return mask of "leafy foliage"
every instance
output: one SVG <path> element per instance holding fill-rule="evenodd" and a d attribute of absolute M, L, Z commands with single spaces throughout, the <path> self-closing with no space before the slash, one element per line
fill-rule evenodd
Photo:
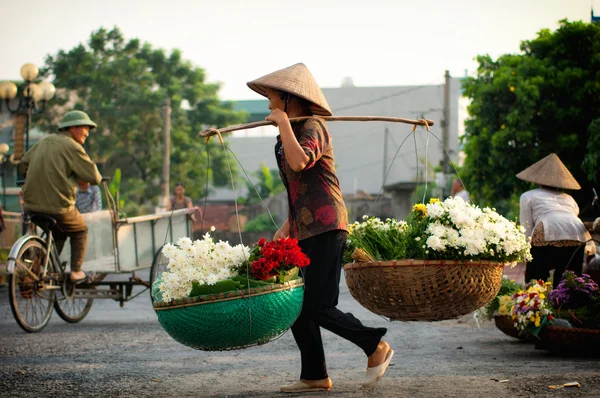
<path fill-rule="evenodd" d="M 259 170 L 251 174 L 255 179 L 254 186 L 250 181 L 246 181 L 248 192 L 247 196 L 240 201 L 246 204 L 255 204 L 260 202 L 260 198 L 265 199 L 273 196 L 286 190 L 282 181 L 279 177 L 279 171 L 276 169 L 270 169 L 262 162 Z M 258 196 L 256 190 L 260 196 Z"/>
<path fill-rule="evenodd" d="M 508 295 L 511 296 L 521 290 L 523 290 L 524 286 L 515 282 L 514 280 L 503 278 L 502 281 L 501 286 L 495 298 L 479 310 L 477 311 L 482 314 L 486 319 L 491 320 L 496 312 L 500 306 L 499 297 Z"/>
<path fill-rule="evenodd" d="M 274 224 L 268 214 L 262 213 L 253 219 L 247 222 L 244 228 L 244 232 L 258 232 L 269 231 L 273 232 L 277 231 L 278 227 Z"/>
<path fill-rule="evenodd" d="M 104 174 L 109 176 L 117 169 L 122 169 L 121 196 L 126 203 L 128 215 L 151 209 L 157 204 L 156 198 L 160 195 L 164 154 L 164 109 L 167 97 L 171 99 L 171 181 L 181 181 L 187 176 L 186 192 L 194 199 L 206 195 L 207 159 L 206 151 L 200 151 L 205 143 L 195 135 L 206 125 L 225 125 L 243 122 L 245 115 L 234 111 L 231 103 L 223 103 L 217 96 L 219 85 L 206 83 L 204 70 L 183 59 L 180 50 L 172 50 L 169 54 L 137 39 L 126 40 L 116 26 L 112 31 L 102 28 L 92 33 L 87 44 L 80 44 L 68 51 L 61 50 L 56 55 L 48 55 L 42 75 L 53 76 L 57 92 L 56 99 L 51 102 L 52 106 L 40 121 L 47 131 L 53 131 L 64 111 L 75 109 L 86 111 L 99 127 L 92 131 L 85 148 Z M 208 174 L 214 186 L 222 186 L 230 182 L 229 169 L 224 166 L 223 153 L 218 143 L 211 143 L 210 169 Z M 232 167 L 237 173 L 234 162 Z"/>
<path fill-rule="evenodd" d="M 579 203 L 590 203 L 592 183 L 598 175 L 600 130 L 597 120 L 600 116 L 600 25 L 562 20 L 558 31 L 541 30 L 534 40 L 521 42 L 522 54 L 505 54 L 494 60 L 488 55 L 477 56 L 479 65 L 476 77 L 466 78 L 463 82 L 464 94 L 473 101 L 468 108 L 471 118 L 466 121 L 465 150 L 467 155 L 463 176 L 472 196 L 481 205 L 497 205 L 498 201 L 506 200 L 502 207 L 514 206 L 514 197 L 530 188 L 529 184 L 516 178 L 515 174 L 552 152 L 556 152 L 582 186 L 582 190 L 573 196 Z"/>

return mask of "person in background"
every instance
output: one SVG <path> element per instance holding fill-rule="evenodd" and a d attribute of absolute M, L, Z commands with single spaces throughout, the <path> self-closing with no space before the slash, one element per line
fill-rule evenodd
<path fill-rule="evenodd" d="M 102 210 L 101 192 L 99 186 L 84 182 L 79 181 L 78 186 L 75 205 L 80 213 L 89 213 L 98 211 Z"/>
<path fill-rule="evenodd" d="M 367 327 L 350 313 L 345 313 L 337 308 L 343 254 L 348 234 L 347 228 L 348 216 L 336 173 L 331 138 L 324 121 L 314 115 L 332 115 L 327 102 L 311 73 L 304 64 L 297 64 L 247 83 L 250 88 L 268 98 L 271 114 L 265 119 L 275 123 L 280 133 L 275 146 L 275 154 L 280 174 L 288 193 L 289 213 L 288 219 L 275 235 L 274 239 L 289 237 L 298 239 L 300 248 L 310 258 L 310 265 L 303 269 L 305 289 L 301 314 L 291 329 L 301 356 L 300 381 L 280 387 L 281 392 L 291 393 L 329 390 L 333 384 L 328 376 L 321 334 L 322 327 L 358 346 L 368 356 L 366 378 L 361 382 L 364 388 L 372 388 L 384 374 L 394 354 L 389 344 L 382 339 L 388 329 Z M 289 117 L 315 116 L 303 121 L 290 123 Z"/>
<path fill-rule="evenodd" d="M 75 206 L 77 186 L 77 181 L 84 181 L 95 185 L 99 184 L 102 178 L 96 166 L 83 147 L 89 133 L 96 125 L 85 112 L 75 110 L 64 114 L 58 127 L 58 133 L 46 136 L 36 143 L 23 157 L 19 165 L 19 173 L 26 178 L 22 191 L 24 207 L 32 216 L 38 214 L 51 216 L 57 221 L 52 230 L 58 251 L 61 252 L 68 236 L 71 245 L 70 282 L 81 283 L 89 280 L 88 276 L 81 269 L 86 251 L 88 230 L 84 219 Z"/>
<path fill-rule="evenodd" d="M 198 207 L 194 206 L 192 200 L 189 196 L 185 196 L 185 188 L 183 182 L 178 182 L 175 186 L 174 190 L 174 194 L 169 200 L 167 204 L 166 209 L 168 211 L 184 209 L 195 209 L 197 212 L 190 215 L 191 218 L 194 222 L 198 219 L 197 214 L 199 214 L 201 220 L 202 218 L 202 211 Z"/>
<path fill-rule="evenodd" d="M 175 186 L 174 190 L 174 194 L 169 200 L 167 204 L 166 210 L 168 211 L 184 209 L 186 208 L 191 209 L 193 208 L 193 204 L 191 198 L 185 195 L 185 188 L 183 182 L 178 182 Z"/>
<path fill-rule="evenodd" d="M 533 260 L 526 264 L 525 282 L 535 279 L 544 281 L 549 278 L 550 270 L 554 268 L 553 285 L 555 289 L 567 268 L 581 275 L 583 263 L 582 259 L 583 253 L 579 256 L 575 256 L 576 249 L 590 240 L 590 235 L 582 221 L 578 218 L 579 208 L 574 199 L 561 189 L 574 190 L 582 188 L 556 154 L 552 153 L 516 175 L 519 179 L 537 184 L 539 187 L 523 193 L 520 198 L 520 214 L 519 223 L 525 227 L 527 236 L 531 238 L 531 252 Z"/>
<path fill-rule="evenodd" d="M 454 197 L 458 197 L 462 198 L 465 202 L 469 202 L 470 198 L 469 192 L 465 189 L 463 184 L 461 180 L 458 178 L 453 181 L 453 183 L 451 189 L 451 194 L 450 196 Z"/>

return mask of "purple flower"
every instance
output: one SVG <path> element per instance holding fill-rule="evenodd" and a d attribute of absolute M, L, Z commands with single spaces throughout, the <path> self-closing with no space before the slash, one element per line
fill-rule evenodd
<path fill-rule="evenodd" d="M 600 289 L 595 281 L 588 275 L 584 274 L 578 278 L 575 273 L 571 271 L 566 271 L 563 276 L 563 278 L 555 290 L 551 291 L 549 294 L 549 299 L 555 307 L 560 307 L 564 305 L 571 307 L 575 307 L 580 306 L 593 297 L 600 296 Z"/>

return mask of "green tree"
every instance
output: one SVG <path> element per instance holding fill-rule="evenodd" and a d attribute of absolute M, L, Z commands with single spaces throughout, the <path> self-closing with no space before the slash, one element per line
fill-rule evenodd
<path fill-rule="evenodd" d="M 183 180 L 187 173 L 186 194 L 195 199 L 206 195 L 207 166 L 209 178 L 214 186 L 226 186 L 230 181 L 229 169 L 225 167 L 224 152 L 217 140 L 213 139 L 209 145 L 211 163 L 207 165 L 207 153 L 201 150 L 205 141 L 197 137 L 197 132 L 207 125 L 226 125 L 244 122 L 245 115 L 234 111 L 232 103 L 223 103 L 218 97 L 219 84 L 206 84 L 204 70 L 183 59 L 180 51 L 175 49 L 167 53 L 137 39 L 126 40 L 117 27 L 111 30 L 102 28 L 92 33 L 87 44 L 80 44 L 73 49 L 48 56 L 42 74 L 54 77 L 57 94 L 52 106 L 40 122 L 49 131 L 54 129 L 61 114 L 73 108 L 84 110 L 98 123 L 98 128 L 90 134 L 86 148 L 93 160 L 97 162 L 103 175 L 112 175 L 117 168 L 122 170 L 121 197 L 125 203 L 125 212 L 130 215 L 153 209 L 161 192 L 164 151 L 164 106 L 168 97 L 171 101 L 171 182 Z M 230 162 L 235 175 L 238 171 L 235 162 Z"/>
<path fill-rule="evenodd" d="M 279 176 L 279 171 L 276 169 L 270 169 L 261 161 L 261 168 L 257 171 L 250 174 L 256 179 L 253 186 L 250 181 L 246 181 L 248 192 L 247 197 L 243 199 L 244 203 L 249 204 L 260 203 L 260 198 L 265 199 L 281 192 L 285 191 L 285 187 Z M 261 197 L 257 195 L 256 189 Z"/>
<path fill-rule="evenodd" d="M 598 174 L 600 129 L 599 122 L 594 120 L 600 118 L 600 25 L 562 20 L 557 31 L 541 30 L 536 39 L 521 42 L 521 54 L 505 54 L 494 60 L 488 55 L 477 56 L 479 65 L 476 77 L 466 78 L 463 82 L 464 94 L 473 101 L 468 108 L 470 118 L 466 122 L 465 146 L 466 158 L 462 175 L 472 196 L 479 204 L 494 205 L 508 209 L 514 206 L 520 194 L 532 186 L 516 178 L 516 174 L 538 160 L 553 152 L 557 153 L 582 186 L 582 190 L 573 195 L 582 207 L 591 201 L 592 187 Z"/>

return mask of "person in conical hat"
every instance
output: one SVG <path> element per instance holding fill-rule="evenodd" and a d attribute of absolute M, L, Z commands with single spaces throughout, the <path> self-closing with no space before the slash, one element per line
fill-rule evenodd
<path fill-rule="evenodd" d="M 581 275 L 583 260 L 578 256 L 571 258 L 578 247 L 585 244 L 591 238 L 583 222 L 578 218 L 579 208 L 573 197 L 561 190 L 580 190 L 580 185 L 555 153 L 552 153 L 516 175 L 520 179 L 537 184 L 539 187 L 523 193 L 520 198 L 520 224 L 525 227 L 526 235 L 531 238 L 531 252 L 533 260 L 526 265 L 525 279 L 526 283 L 533 279 L 547 280 L 550 274 L 550 270 L 554 268 L 553 285 L 555 289 L 567 268 Z"/>
<path fill-rule="evenodd" d="M 281 387 L 281 391 L 290 393 L 319 390 L 329 390 L 333 384 L 328 376 L 320 331 L 322 327 L 354 343 L 361 348 L 368 358 L 366 378 L 362 381 L 364 387 L 371 387 L 382 377 L 393 356 L 393 350 L 382 338 L 388 330 L 384 328 L 373 328 L 365 326 L 351 314 L 340 311 L 337 307 L 343 254 L 348 234 L 348 216 L 336 174 L 332 139 L 323 120 L 317 117 L 332 115 L 326 99 L 309 70 L 304 64 L 299 63 L 272 73 L 247 83 L 251 89 L 268 98 L 271 114 L 265 119 L 273 122 L 279 129 L 275 150 L 278 167 L 288 195 L 289 216 L 273 238 L 291 237 L 298 239 L 300 247 L 310 259 L 310 265 L 302 269 L 305 286 L 303 307 L 301 314 L 291 329 L 301 354 L 301 367 L 300 380 L 295 383 Z M 291 117 L 313 116 L 304 121 L 290 122 Z"/>

